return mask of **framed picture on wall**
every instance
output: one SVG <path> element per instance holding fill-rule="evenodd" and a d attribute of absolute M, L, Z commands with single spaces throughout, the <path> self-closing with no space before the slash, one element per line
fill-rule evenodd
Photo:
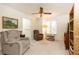
<path fill-rule="evenodd" d="M 2 19 L 2 28 L 5 29 L 14 29 L 18 28 L 18 19 L 11 18 L 3 16 Z"/>

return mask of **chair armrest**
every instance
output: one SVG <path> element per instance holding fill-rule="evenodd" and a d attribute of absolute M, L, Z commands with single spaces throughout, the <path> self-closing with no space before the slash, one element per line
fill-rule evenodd
<path fill-rule="evenodd" d="M 42 37 L 43 37 L 43 34 L 40 34 L 37 36 Z"/>
<path fill-rule="evenodd" d="M 44 34 L 40 34 L 38 35 L 42 35 Z"/>

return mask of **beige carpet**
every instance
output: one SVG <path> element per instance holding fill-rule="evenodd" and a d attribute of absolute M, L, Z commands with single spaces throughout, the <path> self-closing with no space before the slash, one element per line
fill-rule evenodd
<path fill-rule="evenodd" d="M 68 51 L 66 49 L 65 51 L 64 42 L 63 40 L 49 41 L 45 40 L 39 41 L 31 40 L 31 42 L 30 49 L 24 54 L 27 55 L 68 55 Z"/>

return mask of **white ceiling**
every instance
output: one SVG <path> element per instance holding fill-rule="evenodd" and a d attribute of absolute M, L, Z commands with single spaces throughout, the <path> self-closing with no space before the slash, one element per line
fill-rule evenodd
<path fill-rule="evenodd" d="M 54 14 L 55 13 L 60 14 L 69 13 L 70 10 L 73 4 L 71 3 L 5 3 L 2 5 L 5 5 L 18 10 L 26 14 L 31 15 L 32 13 L 39 12 L 40 5 L 42 7 L 43 7 L 45 12 L 50 12 Z"/>

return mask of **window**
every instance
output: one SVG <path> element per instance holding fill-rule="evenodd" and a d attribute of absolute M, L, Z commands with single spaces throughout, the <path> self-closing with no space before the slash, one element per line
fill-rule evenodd
<path fill-rule="evenodd" d="M 23 20 L 23 34 L 27 35 L 26 36 L 31 38 L 31 20 L 25 18 L 21 19 Z"/>
<path fill-rule="evenodd" d="M 23 18 L 23 29 L 30 29 L 31 27 L 31 21 L 29 19 Z"/>
<path fill-rule="evenodd" d="M 56 21 L 49 21 L 43 20 L 43 34 L 47 33 L 56 34 L 57 29 L 57 25 Z"/>

